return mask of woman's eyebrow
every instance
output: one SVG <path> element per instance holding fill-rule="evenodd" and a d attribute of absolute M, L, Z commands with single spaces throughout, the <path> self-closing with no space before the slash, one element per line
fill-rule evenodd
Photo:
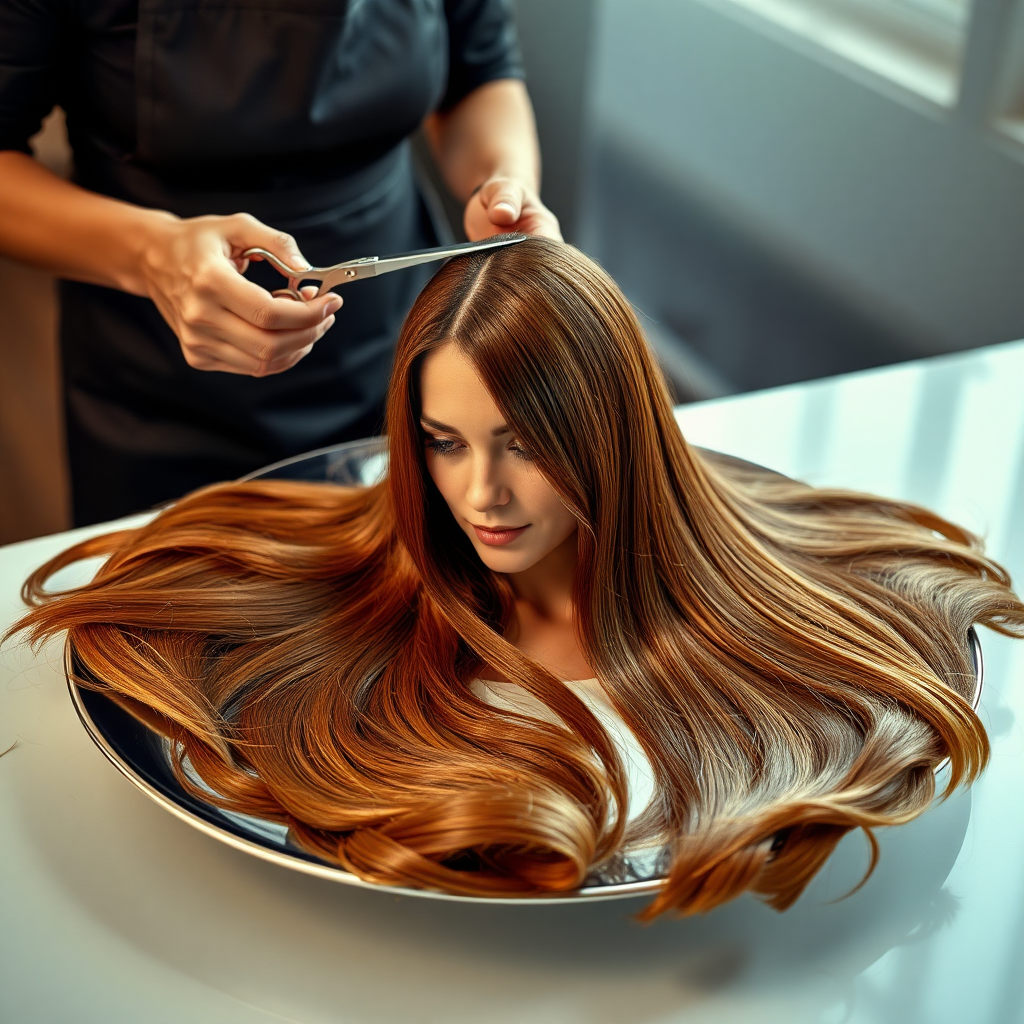
<path fill-rule="evenodd" d="M 427 427 L 441 432 L 454 433 L 460 433 L 455 428 L 425 416 L 421 416 L 421 424 Z"/>
<path fill-rule="evenodd" d="M 442 432 L 458 434 L 461 432 L 456 428 L 432 419 L 426 416 L 421 416 L 421 423 L 428 428 Z M 492 436 L 497 437 L 511 432 L 509 427 L 504 424 L 495 428 L 491 432 Z"/>

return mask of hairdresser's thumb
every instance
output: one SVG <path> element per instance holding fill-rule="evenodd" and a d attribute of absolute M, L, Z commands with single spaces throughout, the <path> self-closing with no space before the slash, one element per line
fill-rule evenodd
<path fill-rule="evenodd" d="M 516 223 L 520 219 L 523 202 L 523 192 L 522 187 L 511 181 L 504 181 L 496 184 L 490 195 L 483 196 L 484 204 L 491 222 L 501 226 L 509 226 Z"/>
<path fill-rule="evenodd" d="M 254 248 L 263 248 L 276 256 L 288 266 L 298 269 L 310 268 L 310 264 L 302 254 L 294 237 L 286 232 L 275 229 L 246 213 L 242 213 L 227 218 L 228 238 L 232 244 L 243 249 Z"/>

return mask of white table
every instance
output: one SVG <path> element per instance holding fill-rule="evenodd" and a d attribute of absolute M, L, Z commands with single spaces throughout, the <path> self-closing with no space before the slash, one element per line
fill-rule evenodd
<path fill-rule="evenodd" d="M 0 1020 L 7 1024 L 326 1022 L 370 1024 L 648 1024 L 672 1022 L 1018 1024 L 1024 1020 L 1024 749 L 1018 717 L 1024 710 L 1024 643 L 1014 645 L 986 632 L 983 636 L 987 673 L 982 712 L 994 742 L 991 767 L 971 793 L 960 793 L 906 827 L 884 833 L 881 866 L 865 887 L 849 899 L 829 903 L 855 883 L 865 863 L 864 839 L 851 835 L 796 907 L 781 916 L 746 897 L 703 918 L 634 925 L 638 901 L 559 907 L 461 905 L 353 889 L 263 863 L 200 834 L 148 801 L 110 766 L 79 725 L 66 691 L 58 649 L 0 651 L 0 749 L 19 742 L 0 762 Z M 691 441 L 742 456 L 810 481 L 877 491 L 926 503 L 986 535 L 992 554 L 1024 580 L 1024 342 L 686 407 L 678 417 Z M 30 569 L 79 535 L 73 532 L 0 549 L 0 624 L 18 615 L 17 587 Z"/>

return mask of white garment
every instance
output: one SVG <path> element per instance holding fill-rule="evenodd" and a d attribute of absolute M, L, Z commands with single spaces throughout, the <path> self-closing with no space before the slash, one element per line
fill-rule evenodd
<path fill-rule="evenodd" d="M 610 704 L 599 681 L 594 679 L 564 681 L 566 685 L 583 701 L 605 729 L 613 743 L 626 771 L 628 791 L 627 822 L 635 819 L 646 809 L 654 794 L 655 788 L 652 768 L 645 752 L 633 733 Z M 516 684 L 475 678 L 470 684 L 471 691 L 479 698 L 492 706 L 551 722 L 559 721 L 549 708 Z"/>

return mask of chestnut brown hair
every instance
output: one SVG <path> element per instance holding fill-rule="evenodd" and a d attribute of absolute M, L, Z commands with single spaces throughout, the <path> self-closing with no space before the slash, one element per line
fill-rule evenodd
<path fill-rule="evenodd" d="M 966 633 L 975 622 L 1015 636 L 1024 633 L 1024 610 L 1004 570 L 983 555 L 977 538 L 923 508 L 867 495 L 819 489 L 699 454 L 680 435 L 665 385 L 630 306 L 601 268 L 569 246 L 533 239 L 450 261 L 427 285 L 402 327 L 388 399 L 389 472 L 385 482 L 363 489 L 274 481 L 225 484 L 197 491 L 141 527 L 81 542 L 33 573 L 23 591 L 32 608 L 19 625 L 35 642 L 65 629 L 88 685 L 101 690 L 171 738 L 224 807 L 285 823 L 302 846 L 370 880 L 481 896 L 570 890 L 626 844 L 661 841 L 674 850 L 668 879 L 645 914 L 704 911 L 750 888 L 781 909 L 793 902 L 845 832 L 905 822 L 929 806 L 938 762 L 950 758 L 949 787 L 972 781 L 986 764 L 988 741 L 968 699 L 974 686 Z M 579 522 L 574 598 L 579 639 L 608 699 L 642 745 L 655 772 L 656 796 L 638 820 L 626 822 L 626 774 L 609 736 L 579 696 L 504 639 L 514 609 L 509 581 L 482 565 L 426 472 L 418 404 L 419 366 L 426 352 L 454 343 L 472 361 L 507 422 Z M 491 707 L 473 694 L 470 681 L 497 671 L 548 706 L 550 720 Z M 67 564 L 98 554 L 107 558 L 91 583 L 55 595 L 45 581 Z M 210 799 L 178 765 L 183 784 Z"/>

